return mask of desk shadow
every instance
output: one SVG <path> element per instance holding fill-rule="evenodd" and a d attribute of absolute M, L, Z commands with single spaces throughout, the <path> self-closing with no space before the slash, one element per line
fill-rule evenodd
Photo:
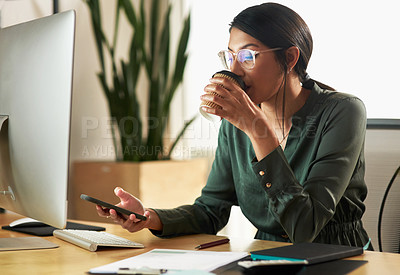
<path fill-rule="evenodd" d="M 223 270 L 219 269 L 215 270 L 215 274 L 230 275 L 256 275 L 260 274 L 277 275 L 318 275 L 322 274 L 327 275 L 336 275 L 347 274 L 365 264 L 368 261 L 348 260 L 337 260 L 324 263 L 306 266 L 300 265 L 272 266 L 255 267 L 248 269 L 241 267 L 236 264 L 227 266 Z"/>
<path fill-rule="evenodd" d="M 334 260 L 336 261 L 332 261 L 324 263 L 306 266 L 305 268 L 298 273 L 295 274 L 297 275 L 317 275 L 321 274 L 328 275 L 334 275 L 347 274 L 367 263 L 369 261 L 351 260 Z"/>

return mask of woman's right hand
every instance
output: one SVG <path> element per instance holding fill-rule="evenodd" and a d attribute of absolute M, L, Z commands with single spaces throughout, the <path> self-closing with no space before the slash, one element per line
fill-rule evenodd
<path fill-rule="evenodd" d="M 119 214 L 113 209 L 105 209 L 98 205 L 96 207 L 99 216 L 103 217 L 110 218 L 116 223 L 121 225 L 122 227 L 130 232 L 135 232 L 139 231 L 144 228 L 148 228 L 158 230 L 162 230 L 162 225 L 160 220 L 158 216 L 154 211 L 145 209 L 141 201 L 134 196 L 128 192 L 117 186 L 114 190 L 115 195 L 119 197 L 120 201 L 116 206 L 132 211 L 136 213 L 141 214 L 147 217 L 146 222 L 136 218 L 135 214 L 127 215 Z"/>

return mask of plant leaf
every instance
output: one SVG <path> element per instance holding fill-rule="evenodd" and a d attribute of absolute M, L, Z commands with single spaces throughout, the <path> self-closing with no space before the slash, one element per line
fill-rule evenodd
<path fill-rule="evenodd" d="M 169 61 L 170 51 L 169 53 L 170 45 L 170 24 L 171 6 L 169 5 L 168 9 L 165 14 L 164 19 L 163 27 L 160 34 L 159 41 L 160 41 L 159 46 L 158 55 L 159 81 L 160 81 L 159 85 L 162 89 L 160 96 L 163 97 L 165 96 L 165 90 L 167 89 L 167 85 L 169 72 Z"/>
<path fill-rule="evenodd" d="M 162 110 L 163 115 L 167 115 L 170 111 L 170 107 L 177 88 L 183 80 L 184 71 L 185 69 L 188 56 L 186 53 L 186 50 L 189 38 L 190 28 L 190 13 L 185 20 L 183 29 L 181 34 L 180 39 L 179 45 L 177 50 L 175 66 L 171 82 L 163 103 Z"/>
<path fill-rule="evenodd" d="M 103 48 L 103 41 L 104 37 L 101 30 L 101 14 L 100 10 L 99 1 L 97 0 L 87 0 L 85 1 L 88 6 L 90 10 L 91 20 L 95 38 L 98 53 L 99 59 L 103 73 L 105 70 L 105 66 Z"/>
<path fill-rule="evenodd" d="M 126 15 L 128 20 L 135 31 L 137 30 L 138 26 L 138 20 L 135 13 L 134 9 L 130 0 L 118 0 L 119 6 L 122 7 L 125 12 Z"/>

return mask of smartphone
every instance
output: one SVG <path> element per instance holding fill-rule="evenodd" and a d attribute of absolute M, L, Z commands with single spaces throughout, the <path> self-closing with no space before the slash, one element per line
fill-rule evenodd
<path fill-rule="evenodd" d="M 80 198 L 82 199 L 93 203 L 104 207 L 110 209 L 114 209 L 117 213 L 122 214 L 128 215 L 133 214 L 139 219 L 144 221 L 148 218 L 144 216 L 128 210 L 108 203 L 95 198 L 89 196 L 84 194 L 81 194 Z"/>

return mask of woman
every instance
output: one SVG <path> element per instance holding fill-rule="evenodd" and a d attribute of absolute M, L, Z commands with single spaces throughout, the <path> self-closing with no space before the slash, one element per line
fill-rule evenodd
<path fill-rule="evenodd" d="M 169 237 L 183 234 L 202 233 L 216 234 L 227 223 L 232 205 L 239 205 L 243 213 L 258 230 L 256 239 L 292 242 L 314 242 L 360 246 L 367 244 L 369 238 L 360 220 L 365 210 L 363 202 L 367 193 L 364 177 L 364 157 L 363 152 L 366 123 L 366 115 L 363 103 L 357 97 L 333 91 L 333 89 L 309 78 L 306 71 L 313 47 L 312 38 L 308 27 L 298 14 L 283 5 L 268 3 L 248 8 L 241 12 L 231 23 L 228 50 L 218 53 L 225 67 L 242 78 L 247 87 L 243 90 L 225 78 L 213 78 L 200 99 L 214 102 L 223 108 L 217 109 L 204 107 L 204 111 L 223 118 L 219 134 L 217 151 L 210 175 L 201 195 L 193 204 L 166 210 L 144 208 L 136 198 L 119 188 L 114 191 L 121 201 L 119 205 L 149 217 L 145 222 L 137 220 L 134 215 L 119 218 L 114 211 L 97 208 L 99 215 L 108 216 L 131 232 L 149 228 L 158 236 Z M 211 95 L 212 91 L 220 96 Z"/>

